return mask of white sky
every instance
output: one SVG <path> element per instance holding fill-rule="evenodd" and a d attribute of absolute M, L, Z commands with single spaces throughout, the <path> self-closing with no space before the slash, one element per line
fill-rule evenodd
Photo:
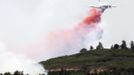
<path fill-rule="evenodd" d="M 111 44 L 117 43 L 121 43 L 122 40 L 127 40 L 128 44 L 130 43 L 130 40 L 134 40 L 134 34 L 133 36 L 134 28 L 133 30 L 134 21 L 133 23 L 134 13 L 133 15 L 134 11 L 133 7 L 134 5 L 133 6 L 134 1 L 132 0 L 111 0 L 111 4 L 116 5 L 114 6 L 118 6 L 117 7 L 113 9 L 106 12 L 105 11 L 104 18 L 106 21 L 106 26 L 104 28 L 104 36 L 103 40 L 106 46 L 110 45 Z"/>
<path fill-rule="evenodd" d="M 83 18 L 80 16 L 83 16 L 88 10 L 90 6 L 97 5 L 97 6 L 101 3 L 96 0 L 0 0 L 0 41 L 3 43 L 11 50 L 19 51 L 25 49 L 24 47 L 30 44 L 38 42 L 44 35 L 47 32 L 63 28 L 69 28 L 79 23 L 79 21 Z M 134 24 L 133 20 L 134 16 L 134 8 L 133 10 L 134 5 L 134 1 L 132 0 L 101 0 L 102 5 L 103 4 L 111 4 L 118 7 L 106 11 L 103 16 L 103 21 L 105 21 L 105 25 L 103 26 L 104 32 L 102 40 L 105 46 L 106 47 L 110 47 L 108 46 L 114 43 L 118 43 L 122 41 L 120 40 L 128 40 L 126 41 L 134 40 L 134 33 L 133 35 L 134 29 Z"/>

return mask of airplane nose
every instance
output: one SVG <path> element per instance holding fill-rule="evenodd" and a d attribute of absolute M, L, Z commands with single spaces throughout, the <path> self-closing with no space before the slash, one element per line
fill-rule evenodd
<path fill-rule="evenodd" d="M 102 13 L 107 9 L 110 7 L 108 6 L 103 6 L 101 7 L 100 8 L 100 9 Z"/>

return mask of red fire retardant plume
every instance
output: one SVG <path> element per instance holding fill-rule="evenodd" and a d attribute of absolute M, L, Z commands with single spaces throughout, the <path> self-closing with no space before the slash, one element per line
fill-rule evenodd
<path fill-rule="evenodd" d="M 89 35 L 90 33 L 95 31 L 95 33 L 93 33 L 98 35 L 98 32 L 100 32 L 100 30 L 101 29 L 97 29 L 98 23 L 99 23 L 101 18 L 101 14 L 102 14 L 99 9 L 93 8 L 91 8 L 86 17 L 77 25 L 73 27 L 71 28 L 73 29 L 60 30 L 52 31 L 48 33 L 45 37 L 45 41 L 44 41 L 40 44 L 39 44 L 34 47 L 38 47 L 36 48 L 32 48 L 38 51 L 35 51 L 35 54 L 42 55 L 43 55 L 43 58 L 47 58 L 46 59 L 59 56 L 64 55 L 72 54 L 77 52 L 86 45 L 85 42 L 86 39 L 90 39 L 91 37 L 96 38 L 97 38 L 96 41 L 98 38 L 99 37 L 95 35 L 96 36 L 87 37 L 88 33 Z M 40 52 L 38 48 L 40 48 L 41 51 Z M 33 54 L 32 56 L 37 56 Z M 99 33 L 99 34 L 100 36 L 101 34 Z"/>

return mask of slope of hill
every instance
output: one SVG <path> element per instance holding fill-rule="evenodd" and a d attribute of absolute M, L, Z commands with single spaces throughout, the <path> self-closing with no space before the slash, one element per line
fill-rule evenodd
<path fill-rule="evenodd" d="M 134 52 L 132 50 L 120 49 L 104 49 L 100 50 L 93 50 L 81 53 L 71 55 L 67 56 L 63 56 L 55 58 L 50 59 L 46 61 L 41 61 L 40 64 L 42 64 L 45 69 L 50 70 L 57 70 L 61 68 L 68 69 L 74 69 L 74 70 L 87 68 L 91 69 L 89 68 L 115 68 L 119 69 L 121 68 L 125 69 L 134 68 Z"/>

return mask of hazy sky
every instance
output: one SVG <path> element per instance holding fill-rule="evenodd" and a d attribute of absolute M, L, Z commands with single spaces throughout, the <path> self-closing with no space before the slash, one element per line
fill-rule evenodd
<path fill-rule="evenodd" d="M 111 4 L 115 6 L 116 6 L 116 8 L 110 9 L 105 12 L 102 17 L 103 17 L 103 22 L 105 23 L 102 27 L 104 31 L 103 37 L 101 41 L 104 43 L 105 47 L 110 47 L 108 46 L 114 43 L 118 43 L 122 41 L 120 40 L 128 40 L 126 41 L 134 40 L 134 33 L 133 35 L 134 29 L 134 24 L 133 20 L 134 16 L 134 8 L 133 10 L 134 5 L 134 1 L 132 0 L 101 0 L 101 3 L 96 0 L 0 0 L 0 42 L 2 43 L 12 51 L 25 54 L 25 50 L 24 49 L 28 50 L 27 46 L 37 43 L 44 37 L 45 33 L 56 30 L 69 28 L 73 26 L 79 22 L 82 18 L 82 17 L 89 9 L 89 7 L 95 5 L 99 6 L 99 4 Z"/>

